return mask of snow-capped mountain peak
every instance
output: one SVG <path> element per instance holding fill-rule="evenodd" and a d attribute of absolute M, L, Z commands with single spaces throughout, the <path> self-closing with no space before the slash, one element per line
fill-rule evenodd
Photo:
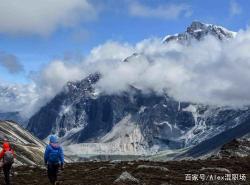
<path fill-rule="evenodd" d="M 189 41 L 193 39 L 200 40 L 209 35 L 213 36 L 218 39 L 221 40 L 229 39 L 235 37 L 236 33 L 236 32 L 231 31 L 221 26 L 216 25 L 212 24 L 208 24 L 197 21 L 193 21 L 187 28 L 185 32 L 183 33 L 173 35 L 169 35 L 164 38 L 163 41 L 164 42 L 176 41 L 185 42 Z"/>

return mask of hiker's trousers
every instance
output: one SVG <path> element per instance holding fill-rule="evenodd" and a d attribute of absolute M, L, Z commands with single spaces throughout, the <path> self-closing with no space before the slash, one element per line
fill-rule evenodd
<path fill-rule="evenodd" d="M 61 165 L 57 164 L 48 164 L 47 168 L 47 172 L 49 180 L 51 184 L 55 184 L 56 180 L 57 182 L 57 177 L 59 169 L 59 166 Z"/>
<path fill-rule="evenodd" d="M 5 183 L 6 185 L 10 185 L 10 172 L 12 165 L 13 164 L 4 164 L 3 167 L 4 177 Z"/>

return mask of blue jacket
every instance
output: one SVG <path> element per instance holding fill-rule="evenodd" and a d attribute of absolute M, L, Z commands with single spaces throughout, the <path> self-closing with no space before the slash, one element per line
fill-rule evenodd
<path fill-rule="evenodd" d="M 55 143 L 50 143 L 50 144 L 46 146 L 46 148 L 44 156 L 44 160 L 45 164 L 53 164 L 58 163 L 62 165 L 64 164 L 64 156 L 63 151 L 60 145 L 59 145 Z"/>

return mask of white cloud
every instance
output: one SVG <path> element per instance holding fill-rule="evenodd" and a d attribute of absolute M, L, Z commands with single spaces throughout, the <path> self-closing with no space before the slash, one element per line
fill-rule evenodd
<path fill-rule="evenodd" d="M 8 112 L 23 111 L 27 111 L 28 109 L 28 107 L 32 107 L 31 110 L 32 110 L 31 114 L 33 113 L 33 109 L 32 111 L 33 105 L 36 101 L 37 103 L 38 98 L 39 98 L 37 93 L 35 90 L 35 84 L 31 83 L 33 84 L 24 85 L 20 85 L 16 84 L 12 85 L 1 84 L 0 87 L 0 112 Z"/>
<path fill-rule="evenodd" d="M 173 42 L 166 44 L 162 44 L 162 39 L 158 38 L 147 39 L 140 42 L 135 45 L 130 45 L 126 43 L 108 42 L 93 49 L 90 54 L 82 63 L 77 65 L 67 66 L 63 63 L 59 63 L 63 69 L 56 64 L 51 65 L 45 69 L 46 73 L 42 73 L 42 85 L 47 88 L 50 87 L 52 94 L 59 91 L 63 85 L 69 80 L 80 79 L 90 73 L 98 70 L 103 75 L 102 79 L 97 83 L 97 88 L 108 94 L 119 93 L 127 89 L 131 84 L 147 92 L 153 90 L 160 94 L 164 91 L 178 100 L 198 103 L 218 105 L 241 106 L 250 104 L 250 97 L 249 93 L 250 89 L 247 85 L 250 81 L 250 77 L 249 73 L 250 67 L 250 56 L 249 52 L 250 40 L 250 30 L 239 32 L 235 38 L 225 41 L 220 41 L 211 36 L 201 41 L 194 41 L 188 46 Z M 132 52 L 140 54 L 129 58 L 129 62 L 122 62 L 127 56 L 131 56 Z"/>
<path fill-rule="evenodd" d="M 192 15 L 192 11 L 190 6 L 186 4 L 162 4 L 155 7 L 151 7 L 140 3 L 138 2 L 133 2 L 135 3 L 131 3 L 129 7 L 129 11 L 130 15 L 138 17 L 153 18 L 158 18 L 165 19 L 169 20 L 176 19 L 182 16 L 187 17 L 191 16 Z"/>
<path fill-rule="evenodd" d="M 222 42 L 212 37 L 208 37 L 203 41 L 195 41 L 189 46 L 185 46 L 174 42 L 167 44 L 162 44 L 161 39 L 147 40 L 137 44 L 135 48 L 138 53 L 144 54 L 131 58 L 129 63 L 109 63 L 109 66 L 101 68 L 101 71 L 104 75 L 97 85 L 102 90 L 109 94 L 116 93 L 127 89 L 128 85 L 133 85 L 147 92 L 149 90 L 153 90 L 159 93 L 165 91 L 178 100 L 198 103 L 218 105 L 239 106 L 250 104 L 250 97 L 249 93 L 250 89 L 247 84 L 250 82 L 250 77 L 249 73 L 250 67 L 250 56 L 249 52 L 250 40 L 250 31 L 239 32 L 235 39 Z"/>
<path fill-rule="evenodd" d="M 73 81 L 84 78 L 87 74 L 85 72 L 81 67 L 81 65 L 70 65 L 62 61 L 53 61 L 38 73 L 31 76 L 32 83 L 23 85 L 15 84 L 9 85 L 2 82 L 0 85 L 0 112 L 8 112 L 19 111 L 23 117 L 29 117 L 37 111 L 62 90 L 63 86 L 69 81 Z"/>
<path fill-rule="evenodd" d="M 159 94 L 166 92 L 177 100 L 198 103 L 225 106 L 236 106 L 250 105 L 250 86 L 248 85 L 250 81 L 250 55 L 249 51 L 250 47 L 250 30 L 238 32 L 235 38 L 224 41 L 220 41 L 211 36 L 201 41 L 192 41 L 190 45 L 182 45 L 176 42 L 162 43 L 162 39 L 156 38 L 144 40 L 134 45 L 130 45 L 126 43 L 108 42 L 98 46 L 91 51 L 88 57 L 85 58 L 83 62 L 76 64 L 68 64 L 62 61 L 54 61 L 43 69 L 36 78 L 33 78 L 33 83 L 35 87 L 31 94 L 33 102 L 28 105 L 23 106 L 21 110 L 23 114 L 30 115 L 36 111 L 60 91 L 67 81 L 72 81 L 86 77 L 89 74 L 98 71 L 102 74 L 102 79 L 95 85 L 99 90 L 108 94 L 119 93 L 127 89 L 131 85 L 141 89 L 146 93 L 152 90 Z M 140 53 L 129 58 L 129 62 L 121 62 L 133 53 Z M 29 102 L 26 97 L 23 102 Z M 0 105 L 6 105 L 2 102 Z"/>
<path fill-rule="evenodd" d="M 34 103 L 30 105 L 29 103 L 26 107 L 25 106 L 22 110 L 22 114 L 27 117 L 31 116 L 34 112 L 38 111 L 40 107 L 41 107 L 62 90 L 63 86 L 69 81 L 75 81 L 83 78 L 87 76 L 86 71 L 85 71 L 81 68 L 80 64 L 70 65 L 62 61 L 60 61 L 56 60 L 47 65 L 44 69 L 34 76 L 32 76 L 33 83 L 35 84 L 34 90 L 36 93 L 38 97 Z"/>
<path fill-rule="evenodd" d="M 83 77 L 85 73 L 76 65 L 71 65 L 67 64 L 62 61 L 53 61 L 45 68 L 33 79 L 41 90 L 42 90 L 45 97 L 50 97 L 54 95 L 60 91 L 63 86 L 69 81 L 74 81 Z"/>
<path fill-rule="evenodd" d="M 229 11 L 230 11 L 231 16 L 240 15 L 242 13 L 242 9 L 240 5 L 235 1 L 237 0 L 231 0 L 230 3 Z"/>
<path fill-rule="evenodd" d="M 85 0 L 21 0 L 0 0 L 0 32 L 8 34 L 30 34 L 47 35 L 51 33 L 60 27 L 71 27 L 76 25 L 82 21 L 86 21 L 94 19 L 97 17 L 97 11 L 89 1 Z"/>
<path fill-rule="evenodd" d="M 53 61 L 43 68 L 39 73 L 33 74 L 31 76 L 32 83 L 25 85 L 12 85 L 0 84 L 0 112 L 5 112 L 20 111 L 22 116 L 29 117 L 37 111 L 62 90 L 63 86 L 69 81 L 73 81 L 80 80 L 84 78 L 89 74 L 93 72 L 100 71 L 106 67 L 107 69 L 111 63 L 114 62 L 120 61 L 131 55 L 134 51 L 132 47 L 127 44 L 121 44 L 117 42 L 108 41 L 104 44 L 93 48 L 88 57 L 81 63 L 75 63 L 71 64 L 64 61 L 58 60 Z"/>
<path fill-rule="evenodd" d="M 109 61 L 112 60 L 118 61 L 124 59 L 132 54 L 133 54 L 134 48 L 127 43 L 121 43 L 112 41 L 108 41 L 102 45 L 100 45 L 92 49 L 89 56 L 88 55 L 87 61 L 91 63 L 92 62 L 104 61 L 109 60 Z"/>

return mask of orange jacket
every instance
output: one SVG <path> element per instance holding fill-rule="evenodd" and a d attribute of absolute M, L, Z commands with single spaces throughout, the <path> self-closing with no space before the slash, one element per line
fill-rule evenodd
<path fill-rule="evenodd" d="M 14 156 L 14 152 L 10 147 L 10 146 L 8 142 L 4 142 L 2 148 L 3 148 L 0 154 L 0 160 L 3 158 L 6 151 L 11 151 Z"/>

